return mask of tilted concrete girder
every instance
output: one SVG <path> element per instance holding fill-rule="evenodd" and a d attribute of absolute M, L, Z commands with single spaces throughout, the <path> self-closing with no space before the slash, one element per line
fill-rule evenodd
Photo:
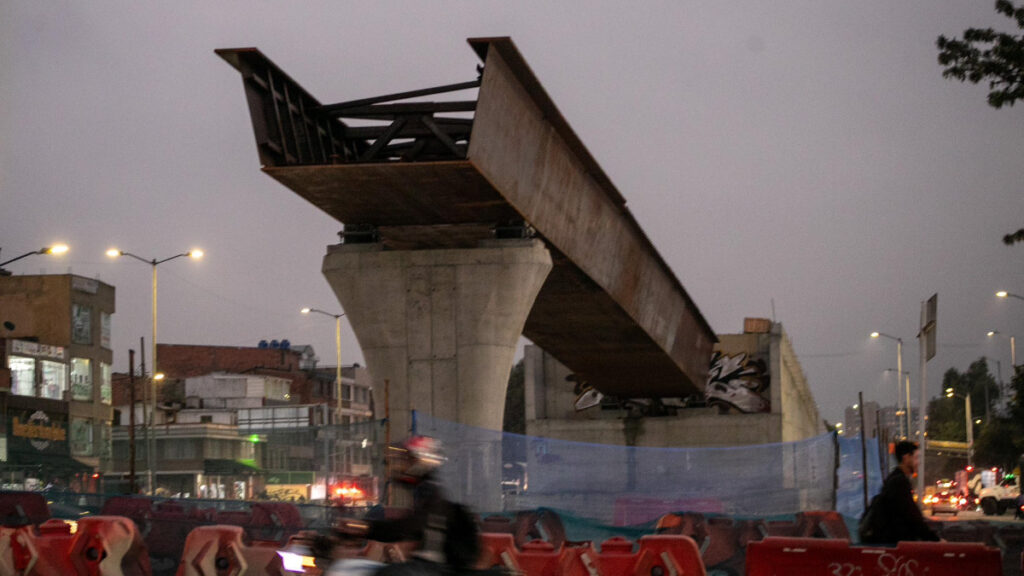
<path fill-rule="evenodd" d="M 217 51 L 242 74 L 264 172 L 343 223 L 375 225 L 383 247 L 400 249 L 471 247 L 496 225 L 524 220 L 550 250 L 553 266 L 526 320 L 522 333 L 605 394 L 626 397 L 677 397 L 702 392 L 715 335 L 691 299 L 625 206 L 625 200 L 576 136 L 508 37 L 469 40 L 484 63 L 471 131 L 423 146 L 431 160 L 400 162 L 402 150 L 392 151 L 386 159 L 364 160 L 380 152 L 394 132 L 372 139 L 362 137 L 367 131 L 346 126 L 254 48 Z M 422 124 L 438 132 L 428 119 Z"/>

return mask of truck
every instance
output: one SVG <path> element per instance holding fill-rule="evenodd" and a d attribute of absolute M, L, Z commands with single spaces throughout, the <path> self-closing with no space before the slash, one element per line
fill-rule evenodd
<path fill-rule="evenodd" d="M 978 493 L 978 501 L 985 515 L 1002 515 L 1008 510 L 1017 510 L 1017 502 L 1020 495 L 1020 477 L 1013 474 L 1007 474 L 999 482 L 983 488 Z"/>

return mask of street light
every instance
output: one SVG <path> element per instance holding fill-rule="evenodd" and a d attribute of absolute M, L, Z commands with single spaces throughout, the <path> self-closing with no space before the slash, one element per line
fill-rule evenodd
<path fill-rule="evenodd" d="M 25 253 L 19 256 L 0 263 L 0 268 L 6 265 L 17 261 L 32 255 L 40 254 L 41 255 L 49 254 L 54 255 L 60 255 L 66 253 L 69 249 L 66 244 L 56 244 L 54 245 Z"/>
<path fill-rule="evenodd" d="M 342 380 L 341 357 L 341 319 L 346 313 L 334 314 L 319 309 L 306 307 L 301 309 L 302 314 L 316 313 L 335 318 L 336 330 L 336 351 L 337 355 L 336 378 L 335 382 L 336 386 L 337 405 L 336 408 L 336 424 L 340 424 L 342 409 Z"/>
<path fill-rule="evenodd" d="M 201 259 L 204 254 L 202 250 L 195 249 L 159 260 L 155 258 L 148 260 L 132 253 L 115 248 L 111 248 L 106 251 L 106 256 L 113 258 L 127 256 L 149 265 L 152 267 L 152 325 L 151 356 L 152 378 L 150 378 L 151 413 L 149 418 L 147 446 L 147 456 L 149 471 L 148 481 L 150 494 L 155 494 L 155 477 L 156 463 L 154 453 L 155 416 L 156 406 L 156 381 L 162 379 L 163 375 L 157 371 L 157 289 L 158 285 L 157 266 L 163 263 L 182 257 L 189 257 L 193 259 Z"/>
<path fill-rule="evenodd" d="M 947 388 L 945 392 L 946 398 L 961 397 L 965 399 L 965 420 L 967 439 L 967 462 L 968 466 L 972 466 L 973 438 L 973 424 L 970 392 L 963 395 L 955 393 L 953 388 Z"/>
<path fill-rule="evenodd" d="M 903 373 L 902 366 L 903 357 L 902 350 L 903 343 L 901 338 L 896 337 L 876 331 L 870 334 L 871 338 L 877 339 L 881 337 L 896 341 L 897 345 L 897 394 L 898 398 L 897 405 L 897 411 L 899 411 L 902 400 L 899 393 L 902 384 L 900 381 Z M 909 382 L 906 388 L 906 435 L 903 431 L 903 421 L 898 418 L 899 432 L 903 438 L 908 438 L 911 429 L 910 402 L 910 391 Z"/>
<path fill-rule="evenodd" d="M 1015 355 L 1015 339 L 1013 335 L 1007 336 L 1002 334 L 998 331 L 988 331 L 987 336 L 989 337 L 1000 336 L 1008 338 L 1010 343 L 1011 351 L 1011 366 L 1016 366 Z"/>
<path fill-rule="evenodd" d="M 1002 290 L 995 293 L 996 296 L 1000 298 L 1014 298 L 1024 300 L 1024 296 L 1019 295 L 1015 294 Z"/>

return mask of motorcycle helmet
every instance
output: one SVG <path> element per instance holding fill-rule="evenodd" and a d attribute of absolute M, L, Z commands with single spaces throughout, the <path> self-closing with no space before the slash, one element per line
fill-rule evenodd
<path fill-rule="evenodd" d="M 427 436 L 415 435 L 393 446 L 392 453 L 396 456 L 402 456 L 407 465 L 401 470 L 401 474 L 406 480 L 414 481 L 422 478 L 440 467 L 446 460 L 443 454 L 443 448 L 440 440 Z"/>

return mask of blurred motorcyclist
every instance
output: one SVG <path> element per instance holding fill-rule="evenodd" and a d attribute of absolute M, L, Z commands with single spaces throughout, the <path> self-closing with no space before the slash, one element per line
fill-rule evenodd
<path fill-rule="evenodd" d="M 465 508 L 448 500 L 436 479 L 435 472 L 445 461 L 441 441 L 427 436 L 412 436 L 405 441 L 389 447 L 387 461 L 393 489 L 411 492 L 412 507 L 397 519 L 343 520 L 337 528 L 344 535 L 364 537 L 382 542 L 412 541 L 416 547 L 406 562 L 387 565 L 378 572 L 381 576 L 441 574 L 470 568 L 479 553 L 478 530 L 475 521 Z"/>

